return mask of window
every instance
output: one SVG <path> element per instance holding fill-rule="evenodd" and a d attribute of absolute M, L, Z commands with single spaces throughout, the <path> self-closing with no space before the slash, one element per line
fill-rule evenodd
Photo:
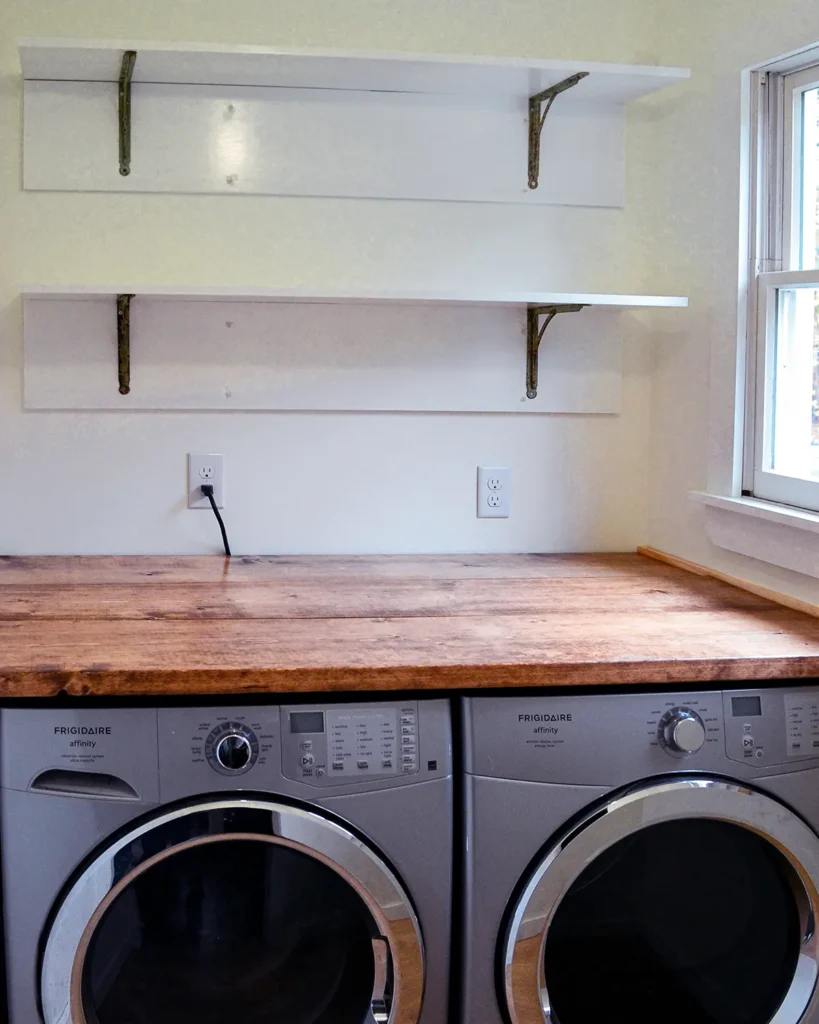
<path fill-rule="evenodd" d="M 758 498 L 819 511 L 819 68 L 815 53 L 810 67 L 757 72 L 754 94 L 757 102 L 758 137 L 752 177 L 756 202 L 753 244 L 755 288 L 751 297 L 755 310 L 756 345 L 749 353 L 750 394 L 744 492 Z"/>

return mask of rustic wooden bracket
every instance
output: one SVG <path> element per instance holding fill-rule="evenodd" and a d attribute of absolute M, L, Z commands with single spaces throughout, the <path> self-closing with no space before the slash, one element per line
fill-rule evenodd
<path fill-rule="evenodd" d="M 556 315 L 563 313 L 571 313 L 580 311 L 585 308 L 587 304 L 554 304 L 550 305 L 537 305 L 529 306 L 527 310 L 527 359 L 526 394 L 528 399 L 533 399 L 537 397 L 539 351 L 540 345 L 546 330 Z M 540 322 L 540 316 L 546 317 L 541 326 Z"/>

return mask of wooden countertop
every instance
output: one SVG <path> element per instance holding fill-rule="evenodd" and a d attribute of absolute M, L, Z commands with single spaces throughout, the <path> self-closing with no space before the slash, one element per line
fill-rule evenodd
<path fill-rule="evenodd" d="M 0 698 L 49 697 L 60 694 L 100 696 L 244 694 L 274 692 L 687 683 L 819 677 L 819 619 L 724 583 L 636 554 L 584 555 L 313 557 L 206 557 L 0 558 Z"/>

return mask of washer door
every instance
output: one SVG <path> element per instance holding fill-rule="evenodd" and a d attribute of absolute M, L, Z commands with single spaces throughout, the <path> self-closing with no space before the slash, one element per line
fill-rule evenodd
<path fill-rule="evenodd" d="M 680 777 L 641 784 L 589 814 L 549 848 L 532 873 L 514 905 L 502 952 L 503 987 L 512 1024 L 603 1024 L 793 1024 L 819 1021 L 815 923 L 819 898 L 819 838 L 799 817 L 774 799 L 739 783 L 701 777 Z"/>
<path fill-rule="evenodd" d="M 80 874 L 58 907 L 43 950 L 41 986 L 45 1024 L 177 1024 L 181 1021 L 215 1024 L 235 1019 L 245 1024 L 417 1024 L 425 979 L 420 929 L 409 899 L 389 867 L 350 831 L 317 813 L 262 799 L 235 798 L 189 805 L 141 823 L 99 854 Z"/>

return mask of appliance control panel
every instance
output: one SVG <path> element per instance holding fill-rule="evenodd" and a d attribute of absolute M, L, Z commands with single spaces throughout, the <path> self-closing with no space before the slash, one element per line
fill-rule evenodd
<path fill-rule="evenodd" d="M 819 759 L 819 688 L 808 687 L 789 690 L 762 690 L 730 691 L 724 694 L 727 754 L 730 759 L 754 764 L 758 767 L 785 764 L 808 759 Z"/>
<path fill-rule="evenodd" d="M 282 747 L 282 771 L 287 778 L 323 787 L 375 778 L 384 778 L 412 774 L 419 770 L 418 703 L 410 701 L 397 704 L 306 706 L 283 707 L 281 711 Z"/>
<path fill-rule="evenodd" d="M 607 785 L 657 773 L 692 771 L 732 774 L 741 763 L 751 775 L 784 770 L 813 760 L 819 767 L 819 686 L 762 687 L 696 692 L 526 696 L 519 698 L 513 695 L 467 698 L 465 763 L 468 773 L 492 777 L 572 784 Z"/>

